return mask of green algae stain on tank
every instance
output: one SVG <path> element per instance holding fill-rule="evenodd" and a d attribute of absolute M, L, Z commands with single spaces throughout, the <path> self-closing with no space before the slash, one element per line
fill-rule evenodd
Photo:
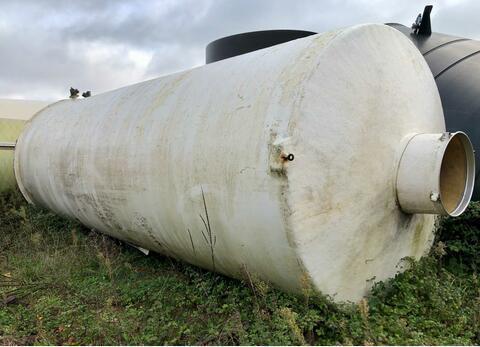
<path fill-rule="evenodd" d="M 0 193 L 14 188 L 16 184 L 13 167 L 14 153 L 13 149 L 0 149 Z M 25 122 L 26 121 L 22 120 L 0 118 L 0 143 L 13 143 L 16 141 L 24 126 Z"/>
<path fill-rule="evenodd" d="M 425 244 L 432 244 L 433 240 L 433 234 L 431 230 L 430 224 L 427 219 L 433 217 L 429 216 L 418 216 L 420 217 L 413 233 L 411 248 L 413 257 L 417 259 L 424 255 L 425 249 Z"/>

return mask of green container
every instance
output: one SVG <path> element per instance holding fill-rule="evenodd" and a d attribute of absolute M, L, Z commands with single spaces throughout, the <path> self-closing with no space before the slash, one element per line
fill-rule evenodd
<path fill-rule="evenodd" d="M 7 190 L 12 189 L 16 184 L 13 167 L 14 149 L 0 149 L 0 193 Z M 24 127 L 25 121 L 16 119 L 0 119 L 0 142 L 15 142 Z"/>
<path fill-rule="evenodd" d="M 0 99 L 0 145 L 11 144 L 15 144 L 16 141 L 27 121 L 37 112 L 48 104 L 44 102 L 24 100 L 10 100 Z M 16 187 L 16 183 L 13 166 L 14 154 L 14 148 L 9 148 L 6 146 L 0 146 L 0 193 L 12 189 Z"/>

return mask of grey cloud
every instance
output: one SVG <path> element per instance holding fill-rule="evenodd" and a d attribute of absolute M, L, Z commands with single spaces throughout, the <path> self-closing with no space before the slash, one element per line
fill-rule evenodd
<path fill-rule="evenodd" d="M 246 31 L 279 28 L 295 28 L 320 32 L 344 26 L 368 22 L 398 22 L 409 25 L 424 5 L 414 0 L 402 1 L 386 0 L 362 1 L 310 0 L 302 1 L 280 0 L 273 1 L 237 0 L 131 1 L 123 0 L 97 1 L 93 0 L 71 1 L 45 0 L 40 1 L 28 0 L 14 2 L 0 1 L 0 97 L 17 96 L 29 98 L 53 99 L 65 96 L 70 86 L 101 92 L 135 82 L 202 64 L 204 59 L 204 48 L 208 42 L 223 36 Z M 480 3 L 473 0 L 457 1 L 434 2 L 433 23 L 434 30 L 471 37 L 480 37 L 480 31 L 475 22 L 480 9 Z M 145 55 L 140 65 L 135 59 L 139 53 Z"/>

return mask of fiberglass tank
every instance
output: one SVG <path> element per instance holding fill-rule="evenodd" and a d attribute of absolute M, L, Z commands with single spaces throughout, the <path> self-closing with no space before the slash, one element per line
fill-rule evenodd
<path fill-rule="evenodd" d="M 375 282 L 393 276 L 401 269 L 403 257 L 418 258 L 428 251 L 433 239 L 435 214 L 459 215 L 468 205 L 473 185 L 474 158 L 468 137 L 462 133 L 446 133 L 439 95 L 430 70 L 418 50 L 399 31 L 383 25 L 362 25 L 327 33 L 310 36 L 179 73 L 155 79 L 84 99 L 63 101 L 50 105 L 30 121 L 18 141 L 15 156 L 15 172 L 20 189 L 28 201 L 77 219 L 88 226 L 137 246 L 162 253 L 234 277 L 241 277 L 248 271 L 286 290 L 299 291 L 308 284 L 337 300 L 359 300 Z"/>

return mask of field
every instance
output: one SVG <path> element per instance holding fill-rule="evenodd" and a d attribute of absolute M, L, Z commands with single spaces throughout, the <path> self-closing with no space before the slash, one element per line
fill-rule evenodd
<path fill-rule="evenodd" d="M 477 272 L 480 265 L 480 204 L 474 203 L 461 218 L 443 220 L 432 253 L 417 263 L 413 261 L 409 270 L 390 281 L 377 284 L 370 296 L 358 304 L 336 304 L 306 288 L 303 296 L 286 294 L 257 279 L 254 274 L 246 274 L 244 281 L 233 280 L 156 254 L 146 256 L 129 246 L 44 210 L 27 205 L 18 193 L 0 195 L 0 344 L 93 344 L 97 345 L 138 344 L 263 344 L 391 344 L 434 345 L 439 344 L 480 345 L 480 287 Z"/>

